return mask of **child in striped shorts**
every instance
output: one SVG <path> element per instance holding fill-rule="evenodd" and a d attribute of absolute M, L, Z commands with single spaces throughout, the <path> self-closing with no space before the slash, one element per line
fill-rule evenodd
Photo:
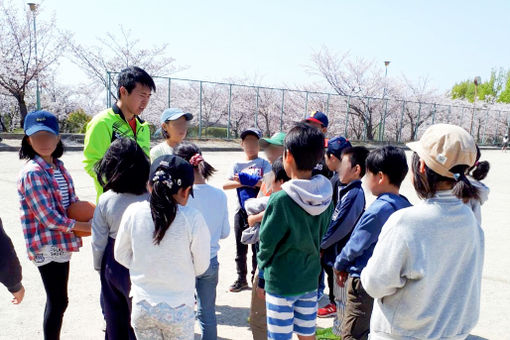
<path fill-rule="evenodd" d="M 293 332 L 302 336 L 314 336 L 315 332 L 317 307 L 317 290 L 300 295 L 288 297 L 266 293 L 266 300 L 269 338 L 274 339 L 287 338 L 291 338 Z"/>
<path fill-rule="evenodd" d="M 260 269 L 264 271 L 266 298 L 268 339 L 291 339 L 294 331 L 301 340 L 315 340 L 315 328 L 317 313 L 317 279 L 321 270 L 319 249 L 321 239 L 330 223 L 332 212 L 332 187 L 328 179 L 321 175 L 312 176 L 312 171 L 317 163 L 324 155 L 324 136 L 319 130 L 299 122 L 285 137 L 283 163 L 285 171 L 291 180 L 282 184 L 281 190 L 272 194 L 266 208 L 260 229 L 260 247 L 257 258 Z"/>

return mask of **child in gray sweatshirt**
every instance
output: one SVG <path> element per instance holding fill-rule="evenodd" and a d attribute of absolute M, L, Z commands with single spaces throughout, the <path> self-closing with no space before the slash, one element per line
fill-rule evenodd
<path fill-rule="evenodd" d="M 472 211 L 463 201 L 478 197 L 479 191 L 466 177 L 467 170 L 475 163 L 476 147 L 473 138 L 459 126 L 439 124 L 428 127 L 420 141 L 407 144 L 414 152 L 412 163 L 413 184 L 418 195 L 423 201 L 415 206 L 399 210 L 390 217 L 384 226 L 372 256 L 361 274 L 361 282 L 367 293 L 375 299 L 370 326 L 370 340 L 387 339 L 412 340 L 421 339 L 465 339 L 476 324 L 479 316 L 482 269 L 484 254 L 484 235 Z"/>

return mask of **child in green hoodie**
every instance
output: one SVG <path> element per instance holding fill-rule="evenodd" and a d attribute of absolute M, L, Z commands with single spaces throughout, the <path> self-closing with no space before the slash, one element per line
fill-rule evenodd
<path fill-rule="evenodd" d="M 332 195 L 332 188 L 328 179 L 321 175 L 312 176 L 312 170 L 324 156 L 324 135 L 318 130 L 300 122 L 291 129 L 285 138 L 283 163 L 286 171 L 291 180 L 282 185 L 282 190 L 271 195 L 260 229 L 260 249 L 258 253 L 258 265 L 264 270 L 268 331 L 268 339 L 291 339 L 294 331 L 301 340 L 315 338 L 315 326 L 317 310 L 317 278 L 321 269 L 320 260 L 320 242 L 330 222 L 332 211 L 331 199 Z"/>

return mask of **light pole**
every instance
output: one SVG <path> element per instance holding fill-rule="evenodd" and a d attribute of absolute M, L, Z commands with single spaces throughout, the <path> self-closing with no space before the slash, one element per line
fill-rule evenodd
<path fill-rule="evenodd" d="M 36 13 L 38 6 L 38 4 L 34 3 L 26 3 L 28 4 L 33 16 L 34 38 L 35 61 L 36 67 L 36 107 L 39 111 L 41 107 L 40 102 L 39 78 L 38 60 L 37 53 L 37 41 L 36 20 Z"/>
<path fill-rule="evenodd" d="M 473 107 L 471 120 L 470 127 L 470 133 L 472 136 L 473 125 L 474 123 L 475 107 L 477 95 L 477 89 L 479 84 L 480 86 L 481 82 L 481 78 L 480 76 L 476 76 L 474 79 L 475 90 L 474 93 Z"/>
<path fill-rule="evenodd" d="M 384 61 L 385 69 L 384 85 L 383 94 L 383 105 L 385 106 L 383 118 L 382 125 L 380 125 L 379 134 L 379 139 L 381 142 L 384 138 L 385 123 L 385 119 L 387 114 L 387 102 L 388 101 L 384 102 L 386 96 L 387 86 L 387 80 L 388 66 L 390 63 L 390 61 Z"/>

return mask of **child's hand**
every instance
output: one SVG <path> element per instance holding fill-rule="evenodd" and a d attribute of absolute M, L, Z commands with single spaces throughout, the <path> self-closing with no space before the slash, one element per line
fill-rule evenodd
<path fill-rule="evenodd" d="M 249 215 L 247 221 L 248 221 L 248 225 L 251 227 L 256 223 L 257 223 L 256 219 L 256 215 Z"/>
<path fill-rule="evenodd" d="M 265 300 L 265 290 L 263 288 L 257 287 L 256 289 L 256 293 L 257 297 L 258 297 L 263 300 Z"/>
<path fill-rule="evenodd" d="M 234 176 L 232 180 L 240 183 L 239 175 L 238 174 L 234 174 Z"/>
<path fill-rule="evenodd" d="M 348 273 L 344 272 L 340 272 L 335 270 L 334 272 L 335 274 L 337 284 L 341 287 L 344 287 L 346 281 L 348 276 Z"/>
<path fill-rule="evenodd" d="M 16 292 L 12 293 L 13 297 L 12 301 L 11 302 L 16 305 L 21 303 L 24 297 L 25 291 L 25 289 L 22 285 L 21 289 Z"/>

